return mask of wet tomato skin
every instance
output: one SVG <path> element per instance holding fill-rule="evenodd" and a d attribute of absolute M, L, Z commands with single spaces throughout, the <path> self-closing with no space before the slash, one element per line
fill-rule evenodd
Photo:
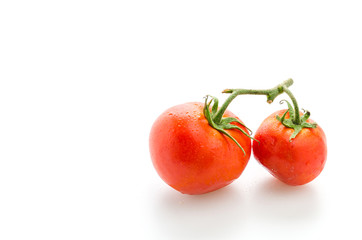
<path fill-rule="evenodd" d="M 201 194 L 213 191 L 228 185 L 240 176 L 247 164 L 251 153 L 251 140 L 239 131 L 235 130 L 226 130 L 230 135 L 234 137 L 245 150 L 245 155 L 235 142 L 210 126 L 204 116 L 203 111 L 204 103 L 192 102 L 175 106 L 167 110 L 159 116 L 152 126 L 149 141 L 149 145 L 152 162 L 159 176 L 169 185 L 173 188 L 182 193 L 189 194 Z M 227 110 L 224 115 L 226 117 L 237 117 Z M 239 124 L 236 124 L 247 132 L 247 129 Z"/>
<path fill-rule="evenodd" d="M 255 134 L 254 138 L 260 142 L 253 141 L 253 153 L 255 158 L 274 176 L 285 183 L 291 185 L 303 185 L 315 179 L 321 172 L 325 165 L 327 154 L 326 136 L 322 129 L 318 124 L 316 128 L 304 128 L 290 143 L 289 139 L 294 130 L 286 127 L 276 119 L 276 115 L 282 116 L 286 110 L 281 110 L 272 114 L 264 120 Z M 313 120 L 308 119 L 307 122 L 313 122 Z M 289 113 L 287 113 L 286 118 L 289 118 Z"/>

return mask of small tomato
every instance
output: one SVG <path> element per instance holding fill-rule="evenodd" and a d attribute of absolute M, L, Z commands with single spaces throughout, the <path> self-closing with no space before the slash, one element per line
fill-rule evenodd
<path fill-rule="evenodd" d="M 291 139 L 295 129 L 286 127 L 276 116 L 280 116 L 284 115 L 284 120 L 288 121 L 290 116 L 289 113 L 285 114 L 287 110 L 281 110 L 272 114 L 264 120 L 256 132 L 254 137 L 257 141 L 253 141 L 253 152 L 256 159 L 274 176 L 285 183 L 291 185 L 303 185 L 313 180 L 320 174 L 324 167 L 326 162 L 327 150 L 326 137 L 321 127 L 315 124 L 311 119 L 305 118 L 305 123 L 301 123 L 310 127 L 301 129 L 293 139 Z"/>

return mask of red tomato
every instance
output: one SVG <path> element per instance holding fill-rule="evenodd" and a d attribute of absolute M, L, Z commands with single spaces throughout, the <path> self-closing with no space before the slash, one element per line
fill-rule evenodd
<path fill-rule="evenodd" d="M 326 138 L 322 129 L 318 124 L 316 128 L 303 128 L 299 134 L 295 138 L 290 141 L 290 137 L 294 130 L 290 128 L 285 127 L 281 122 L 276 119 L 276 115 L 282 116 L 286 110 L 281 110 L 274 113 L 265 119 L 255 134 L 254 138 L 260 142 L 253 141 L 253 152 L 256 159 L 275 177 L 289 185 L 303 185 L 313 180 L 320 174 L 324 167 L 326 161 L 327 151 Z M 285 117 L 289 119 L 289 111 Z M 307 122 L 314 122 L 308 119 Z"/>
<path fill-rule="evenodd" d="M 176 190 L 186 194 L 201 194 L 213 191 L 228 185 L 241 175 L 248 162 L 251 152 L 251 140 L 239 131 L 234 129 L 230 130 L 226 130 L 244 149 L 246 154 L 229 138 L 210 126 L 203 113 L 204 103 L 193 102 L 175 106 L 167 110 L 162 114 L 158 118 L 153 125 L 151 130 L 149 142 L 151 156 L 154 167 L 162 179 L 169 185 Z M 237 117 L 227 110 L 224 115 L 226 117 Z M 240 124 L 234 123 L 246 132 L 248 130 Z"/>

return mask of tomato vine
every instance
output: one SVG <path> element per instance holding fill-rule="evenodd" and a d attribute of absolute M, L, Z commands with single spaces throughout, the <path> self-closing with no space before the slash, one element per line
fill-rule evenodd
<path fill-rule="evenodd" d="M 231 94 L 225 101 L 220 108 L 218 108 L 219 100 L 215 97 L 208 95 L 205 97 L 204 114 L 205 117 L 208 121 L 210 126 L 232 139 L 241 149 L 245 153 L 244 149 L 240 145 L 226 130 L 231 129 L 235 129 L 240 131 L 248 137 L 255 140 L 251 135 L 232 123 L 238 123 L 245 127 L 247 127 L 236 118 L 222 118 L 227 108 L 236 97 L 240 95 L 267 95 L 267 103 L 272 103 L 276 97 L 285 92 L 292 100 L 294 107 L 294 109 L 288 101 L 284 100 L 280 103 L 284 101 L 288 103 L 288 109 L 282 117 L 276 116 L 277 119 L 286 127 L 294 129 L 294 132 L 290 138 L 291 141 L 303 128 L 315 128 L 316 124 L 306 122 L 310 115 L 308 111 L 301 117 L 299 113 L 299 108 L 296 100 L 289 88 L 294 82 L 291 78 L 274 87 L 269 89 L 226 89 L 221 93 L 229 93 Z M 292 119 L 286 119 L 285 116 L 288 111 Z M 209 97 L 212 99 L 208 102 Z M 250 132 L 252 131 L 248 128 L 247 128 Z"/>

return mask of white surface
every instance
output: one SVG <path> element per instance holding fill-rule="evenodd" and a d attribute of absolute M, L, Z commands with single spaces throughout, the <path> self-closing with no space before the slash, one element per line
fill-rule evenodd
<path fill-rule="evenodd" d="M 360 90 L 362 58 L 361 7 L 357 1 L 251 1 L 244 3 L 237 1 L 73 1 L 1 1 L 0 6 L 0 239 L 257 239 L 325 239 L 332 237 L 347 239 L 360 239 L 362 235 L 360 230 L 361 204 L 361 129 Z M 224 189 L 201 196 L 182 195 L 164 184 L 153 169 L 148 151 L 148 136 L 152 123 L 161 112 L 174 105 L 190 101 L 202 101 L 204 95 L 209 94 L 225 99 L 221 92 L 224 88 L 268 88 L 290 77 L 296 82 L 291 88 L 301 107 L 311 110 L 311 118 L 317 121 L 326 133 L 328 141 L 328 160 L 323 172 L 313 183 L 300 187 L 288 187 L 273 179 L 253 158 L 240 178 Z M 277 104 L 286 95 L 278 97 L 272 105 L 266 104 L 264 96 L 242 96 L 236 99 L 229 108 L 255 131 L 263 119 L 276 110 L 285 107 Z"/>

